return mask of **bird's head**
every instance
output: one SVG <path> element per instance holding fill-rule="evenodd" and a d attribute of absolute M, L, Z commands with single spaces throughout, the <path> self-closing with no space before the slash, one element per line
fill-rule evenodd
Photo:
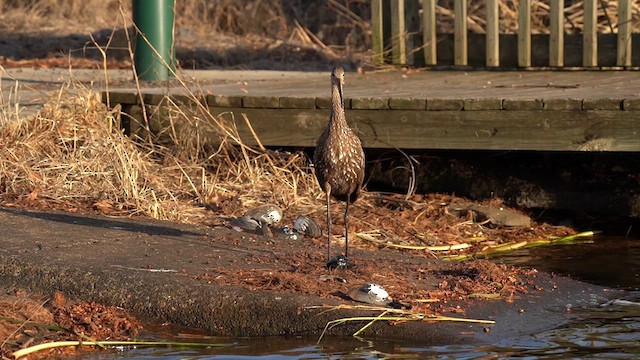
<path fill-rule="evenodd" d="M 344 103 L 343 91 L 344 79 L 344 69 L 340 66 L 336 66 L 335 68 L 334 66 L 331 76 L 331 81 L 332 85 L 337 87 L 339 92 L 340 98 L 340 104 L 343 105 Z"/>

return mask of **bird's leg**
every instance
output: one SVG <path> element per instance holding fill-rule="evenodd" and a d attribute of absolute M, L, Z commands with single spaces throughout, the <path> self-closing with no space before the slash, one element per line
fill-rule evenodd
<path fill-rule="evenodd" d="M 327 184 L 326 186 L 327 206 L 327 250 L 328 254 L 327 261 L 325 267 L 330 269 L 343 268 L 349 267 L 346 256 L 338 255 L 332 258 L 330 246 L 331 246 L 331 227 L 330 204 L 331 187 Z"/>
<path fill-rule="evenodd" d="M 348 256 L 348 234 L 349 230 L 348 225 L 348 216 L 350 199 L 350 195 L 351 194 L 347 195 L 345 211 L 344 217 L 345 231 L 345 253 L 344 255 L 346 259 Z"/>
<path fill-rule="evenodd" d="M 331 259 L 331 225 L 330 206 L 330 202 L 331 186 L 328 184 L 326 184 L 326 188 L 327 210 L 327 253 L 328 251 L 327 261 L 328 263 Z"/>
<path fill-rule="evenodd" d="M 273 237 L 273 234 L 269 226 L 266 222 L 263 222 L 261 226 L 262 234 L 268 237 L 271 238 Z"/>

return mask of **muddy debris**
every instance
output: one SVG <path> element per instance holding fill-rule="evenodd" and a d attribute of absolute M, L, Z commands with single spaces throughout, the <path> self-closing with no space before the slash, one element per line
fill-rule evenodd
<path fill-rule="evenodd" d="M 2 359 L 14 359 L 12 353 L 20 349 L 46 342 L 63 341 L 67 340 L 76 341 L 101 340 L 130 340 L 138 334 L 142 328 L 141 324 L 124 310 L 116 307 L 103 305 L 93 302 L 69 302 L 60 292 L 56 292 L 51 299 L 38 295 L 27 293 L 19 289 L 11 290 L 5 290 L 0 291 L 0 338 L 4 340 L 0 352 Z M 41 351 L 30 355 L 28 359 L 45 359 L 62 356 L 71 356 L 81 349 L 74 347 L 66 347 Z M 81 351 L 91 351 L 92 347 L 83 347 Z"/>

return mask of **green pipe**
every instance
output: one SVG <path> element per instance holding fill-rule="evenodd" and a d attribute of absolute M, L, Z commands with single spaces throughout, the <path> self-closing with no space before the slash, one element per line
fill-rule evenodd
<path fill-rule="evenodd" d="M 133 20 L 140 32 L 137 36 L 134 54 L 134 60 L 137 79 L 154 81 L 165 80 L 174 74 L 171 70 L 175 71 L 175 56 L 173 31 L 174 21 L 174 0 L 133 0 Z"/>

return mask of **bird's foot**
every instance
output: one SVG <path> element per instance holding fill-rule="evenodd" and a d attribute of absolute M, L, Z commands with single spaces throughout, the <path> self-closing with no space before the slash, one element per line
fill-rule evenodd
<path fill-rule="evenodd" d="M 337 255 L 326 262 L 325 267 L 329 269 L 334 269 L 338 268 L 345 269 L 350 267 L 353 265 L 349 261 L 347 257 L 343 255 Z"/>

